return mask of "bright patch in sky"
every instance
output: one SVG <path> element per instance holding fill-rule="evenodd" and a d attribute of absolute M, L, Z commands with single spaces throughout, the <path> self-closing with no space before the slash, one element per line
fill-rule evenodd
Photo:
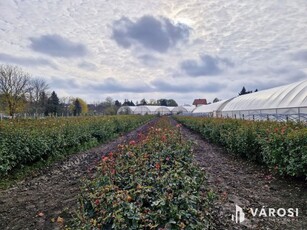
<path fill-rule="evenodd" d="M 172 98 L 181 104 L 187 103 L 191 104 L 194 98 L 206 98 L 211 102 L 215 97 L 226 99 L 237 95 L 244 85 L 249 90 L 260 90 L 305 79 L 307 78 L 307 2 L 303 0 L 268 0 L 251 1 L 229 0 L 185 0 L 172 0 L 168 1 L 156 0 L 86 0 L 49 0 L 39 1 L 6 0 L 0 2 L 0 63 L 18 65 L 34 76 L 45 78 L 51 89 L 56 91 L 60 96 L 78 96 L 90 102 L 98 102 L 109 96 L 122 101 L 126 98 L 137 102 L 144 98 L 149 99 Z"/>

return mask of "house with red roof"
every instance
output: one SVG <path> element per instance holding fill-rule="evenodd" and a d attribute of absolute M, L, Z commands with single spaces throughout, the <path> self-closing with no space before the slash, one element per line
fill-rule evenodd
<path fill-rule="evenodd" d="M 201 105 L 206 105 L 207 104 L 207 100 L 205 99 L 195 99 L 193 103 L 193 105 L 195 105 L 197 107 Z"/>

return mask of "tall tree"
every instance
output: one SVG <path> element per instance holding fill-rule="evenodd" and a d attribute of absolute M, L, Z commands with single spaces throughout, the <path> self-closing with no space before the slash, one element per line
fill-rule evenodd
<path fill-rule="evenodd" d="M 158 102 L 154 99 L 150 99 L 149 102 L 150 105 L 156 105 L 157 103 Z"/>
<path fill-rule="evenodd" d="M 79 102 L 81 106 L 81 113 L 84 114 L 88 113 L 88 106 L 86 102 L 87 101 L 82 100 L 84 99 L 78 98 Z"/>
<path fill-rule="evenodd" d="M 158 105 L 163 106 L 167 106 L 167 100 L 165 99 L 160 99 L 157 101 Z"/>
<path fill-rule="evenodd" d="M 46 92 L 44 91 L 43 90 L 40 94 L 39 104 L 39 108 L 42 109 L 38 112 L 43 113 L 46 111 L 48 103 L 48 96 Z"/>
<path fill-rule="evenodd" d="M 26 101 L 25 99 L 29 89 L 30 77 L 28 73 L 26 73 L 20 68 L 16 66 L 6 65 L 0 65 L 0 94 L 2 94 L 4 102 L 6 106 L 10 116 L 14 116 L 16 113 L 21 111 L 25 105 Z"/>
<path fill-rule="evenodd" d="M 173 99 L 169 99 L 166 101 L 167 105 L 167 106 L 174 107 L 178 106 L 177 102 Z"/>
<path fill-rule="evenodd" d="M 213 103 L 215 103 L 221 101 L 221 100 L 216 97 L 215 99 L 214 97 Z"/>
<path fill-rule="evenodd" d="M 130 101 L 127 99 L 125 99 L 123 104 L 121 105 L 124 106 L 135 106 L 135 105 L 132 100 Z"/>
<path fill-rule="evenodd" d="M 78 98 L 77 98 L 74 103 L 74 112 L 73 110 L 74 116 L 80 116 L 80 115 L 82 111 L 82 109 L 81 104 Z"/>
<path fill-rule="evenodd" d="M 243 87 L 240 93 L 239 92 L 239 96 L 247 94 L 252 93 L 252 91 L 247 91 L 245 87 L 243 85 Z"/>
<path fill-rule="evenodd" d="M 139 105 L 147 105 L 147 100 L 146 102 L 145 98 L 141 100 Z"/>
<path fill-rule="evenodd" d="M 121 103 L 117 100 L 115 100 L 115 103 L 114 103 L 116 107 L 120 107 L 121 105 Z"/>
<path fill-rule="evenodd" d="M 105 100 L 106 105 L 109 106 L 113 106 L 114 105 L 114 101 L 113 98 L 109 97 L 108 96 Z"/>
<path fill-rule="evenodd" d="M 54 90 L 51 95 L 48 99 L 47 105 L 46 108 L 45 115 L 57 115 L 59 112 L 60 106 L 59 99 L 56 93 L 55 92 Z"/>
<path fill-rule="evenodd" d="M 40 78 L 35 78 L 30 81 L 30 87 L 29 91 L 30 97 L 30 105 L 32 112 L 37 113 L 43 112 L 45 108 L 43 107 L 41 107 L 41 101 L 40 103 L 41 97 L 41 95 L 46 92 L 46 91 L 49 87 L 45 80 Z"/>
<path fill-rule="evenodd" d="M 80 113 L 77 113 L 77 115 L 85 114 L 88 113 L 89 109 L 88 110 L 88 106 L 87 104 L 83 99 L 79 98 L 70 97 L 69 100 L 69 104 L 68 108 L 70 112 L 71 113 L 73 113 L 76 117 L 75 112 L 76 114 L 76 111 Z M 81 107 L 81 110 L 79 111 L 79 108 L 76 108 L 76 100 L 78 100 L 77 106 L 78 105 L 82 106 Z"/>
<path fill-rule="evenodd" d="M 244 85 L 240 93 L 239 92 L 239 96 L 242 95 L 246 94 L 247 92 L 245 87 Z"/>

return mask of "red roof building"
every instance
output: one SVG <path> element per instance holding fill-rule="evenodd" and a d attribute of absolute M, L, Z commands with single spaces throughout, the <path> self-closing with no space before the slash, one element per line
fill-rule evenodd
<path fill-rule="evenodd" d="M 207 104 L 207 100 L 205 99 L 195 99 L 193 103 L 193 105 L 195 105 L 197 107 L 201 105 L 206 105 Z"/>

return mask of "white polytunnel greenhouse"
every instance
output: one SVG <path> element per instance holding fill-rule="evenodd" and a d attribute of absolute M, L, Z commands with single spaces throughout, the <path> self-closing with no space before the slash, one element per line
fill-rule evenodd
<path fill-rule="evenodd" d="M 155 106 L 145 105 L 143 106 L 123 106 L 118 109 L 117 114 L 131 114 L 150 115 L 167 115 L 172 114 L 172 111 L 179 107 L 173 107 L 159 106 Z M 191 112 L 193 108 L 193 107 L 188 108 L 188 106 L 180 106 L 186 108 L 185 110 L 181 109 L 185 112 Z"/>
<path fill-rule="evenodd" d="M 173 115 L 180 114 L 184 115 L 187 114 L 191 114 L 191 113 L 195 107 L 191 106 L 179 106 L 177 107 L 173 107 L 171 111 Z"/>
<path fill-rule="evenodd" d="M 202 105 L 195 108 L 192 113 L 193 116 L 200 116 L 215 117 L 219 117 L 223 114 L 222 113 L 221 111 L 224 107 L 231 99 L 227 100 L 224 100 L 214 103 L 206 105 Z"/>
<path fill-rule="evenodd" d="M 160 107 L 156 110 L 156 114 L 163 115 L 167 115 L 171 114 L 172 107 L 161 106 L 157 106 Z"/>
<path fill-rule="evenodd" d="M 158 108 L 155 106 L 150 107 L 152 108 L 147 108 L 150 106 L 136 106 L 135 111 L 134 109 L 134 114 L 138 114 L 145 115 L 155 114 L 155 110 Z"/>
<path fill-rule="evenodd" d="M 302 121 L 307 121 L 307 80 L 302 81 L 283 86 L 273 88 L 236 97 L 228 102 L 222 110 L 222 116 L 227 117 L 244 119 L 263 120 L 276 120 L 281 121 L 285 120 Z"/>
<path fill-rule="evenodd" d="M 133 113 L 136 114 L 147 115 L 145 114 L 152 115 L 164 115 L 171 114 L 171 111 L 169 107 L 163 106 L 136 106 L 136 107 Z"/>
<path fill-rule="evenodd" d="M 123 106 L 119 108 L 117 112 L 117 114 L 134 114 L 134 110 L 136 109 L 136 106 Z"/>

